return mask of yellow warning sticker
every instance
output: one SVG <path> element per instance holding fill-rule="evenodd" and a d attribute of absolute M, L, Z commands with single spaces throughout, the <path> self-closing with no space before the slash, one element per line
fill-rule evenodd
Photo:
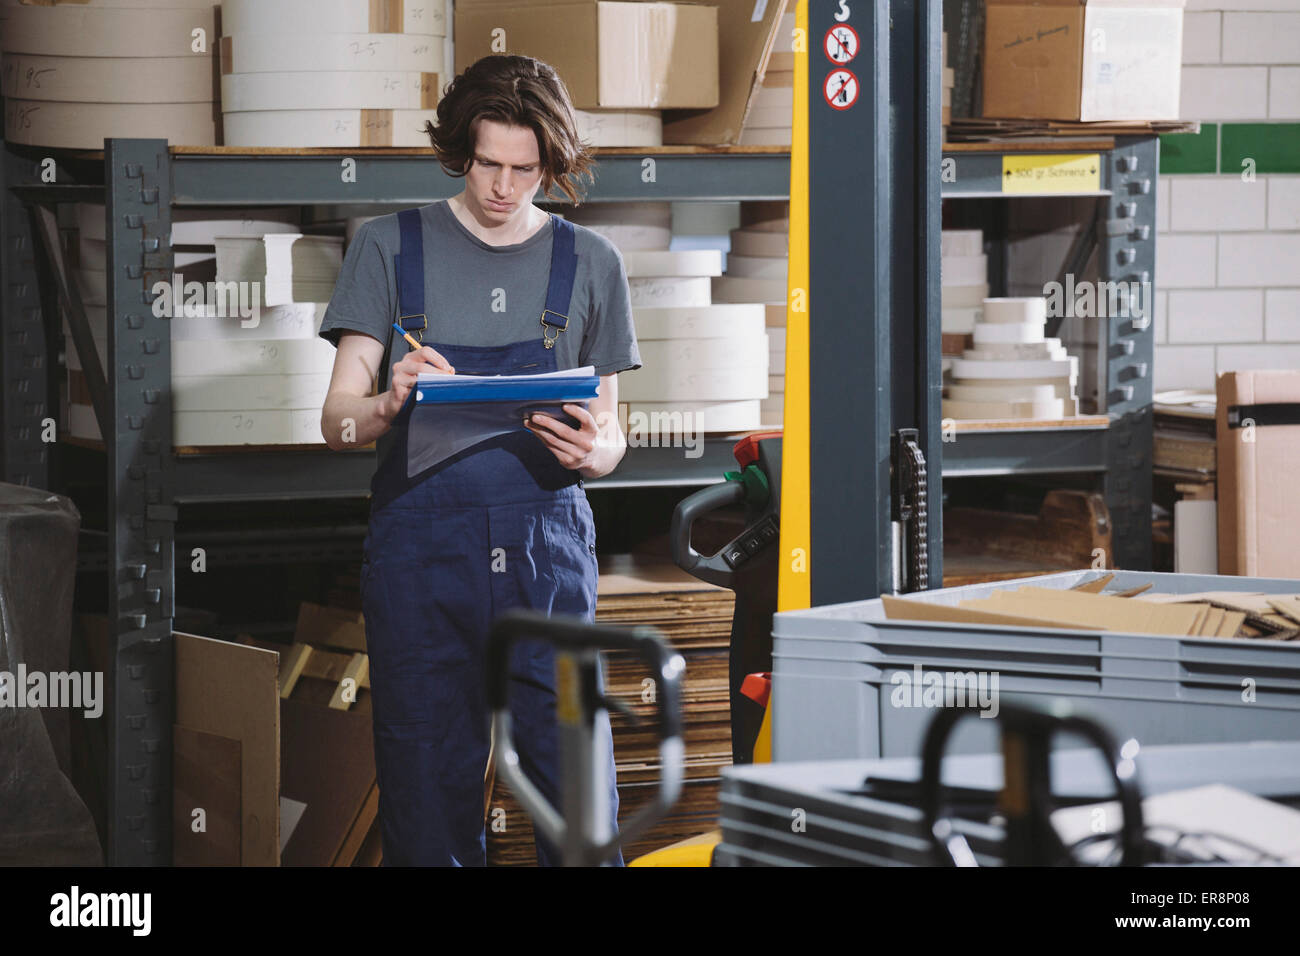
<path fill-rule="evenodd" d="M 1070 192 L 1095 192 L 1101 189 L 1101 160 L 1099 154 L 1066 154 L 1032 155 L 1004 155 L 1002 171 L 1002 192 L 1009 194 L 1024 194 Z"/>

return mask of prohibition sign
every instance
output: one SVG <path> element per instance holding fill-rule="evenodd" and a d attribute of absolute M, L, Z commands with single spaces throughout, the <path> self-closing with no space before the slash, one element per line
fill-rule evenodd
<path fill-rule="evenodd" d="M 837 24 L 828 30 L 824 43 L 824 49 L 828 57 L 832 62 L 842 65 L 851 61 L 856 55 L 860 47 L 860 39 L 855 30 L 847 24 Z"/>
<path fill-rule="evenodd" d="M 860 91 L 858 80 L 854 73 L 847 69 L 838 69 L 833 71 L 827 76 L 824 86 L 823 92 L 828 105 L 837 110 L 847 110 L 855 103 Z"/>

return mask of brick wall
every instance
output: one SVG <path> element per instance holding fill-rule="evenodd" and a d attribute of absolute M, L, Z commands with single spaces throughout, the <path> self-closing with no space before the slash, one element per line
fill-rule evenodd
<path fill-rule="evenodd" d="M 1213 388 L 1215 373 L 1234 369 L 1300 367 L 1300 0 L 1189 0 L 1185 11 L 1181 116 L 1203 122 L 1200 135 L 1162 136 L 1158 209 L 1155 388 Z"/>

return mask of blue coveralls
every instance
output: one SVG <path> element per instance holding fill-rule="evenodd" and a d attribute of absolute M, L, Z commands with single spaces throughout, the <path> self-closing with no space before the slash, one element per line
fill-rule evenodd
<path fill-rule="evenodd" d="M 407 429 L 415 392 L 392 423 L 395 441 L 372 481 L 372 507 L 360 581 L 368 647 L 384 865 L 485 865 L 484 776 L 489 750 L 489 718 L 485 701 L 484 653 L 490 622 L 507 609 L 524 608 L 592 620 L 596 601 L 597 565 L 593 516 L 578 472 L 564 468 L 539 438 L 523 429 L 482 443 L 412 478 L 407 478 Z M 523 768 L 555 808 L 561 808 L 553 653 L 547 645 L 530 642 L 516 646 L 511 664 L 510 707 Z M 465 347 L 429 342 L 459 374 L 531 374 L 557 370 L 554 349 L 545 347 L 544 336 L 555 337 L 566 323 L 576 267 L 573 225 L 553 217 L 553 249 L 544 325 L 535 338 L 498 347 Z M 416 334 L 424 328 L 423 241 L 418 209 L 399 213 L 402 250 L 396 261 L 401 325 Z M 616 822 L 618 803 L 608 717 L 603 715 L 612 811 Z M 540 865 L 558 865 L 561 854 L 539 834 L 536 843 Z M 507 829 L 524 821 L 506 819 Z"/>

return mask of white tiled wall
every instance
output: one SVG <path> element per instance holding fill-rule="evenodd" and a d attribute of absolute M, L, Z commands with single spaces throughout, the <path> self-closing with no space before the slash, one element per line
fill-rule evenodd
<path fill-rule="evenodd" d="M 1155 388 L 1213 388 L 1215 373 L 1234 369 L 1300 367 L 1300 176 L 1257 174 L 1252 182 L 1230 173 L 1213 176 L 1169 175 L 1158 183 L 1157 300 L 1155 304 Z M 1206 122 L 1300 121 L 1300 0 L 1187 0 L 1184 18 L 1182 116 Z"/>

